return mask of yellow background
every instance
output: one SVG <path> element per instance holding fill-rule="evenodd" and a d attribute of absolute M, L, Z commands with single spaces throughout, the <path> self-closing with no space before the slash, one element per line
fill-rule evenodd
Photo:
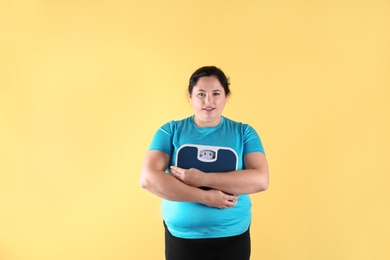
<path fill-rule="evenodd" d="M 0 260 L 52 260 L 163 259 L 163 232 L 159 199 L 138 187 L 140 166 L 154 132 L 165 122 L 191 115 L 192 111 L 186 96 L 187 81 L 193 71 L 203 65 L 218 65 L 231 77 L 232 95 L 225 110 L 225 116 L 251 124 L 259 131 L 266 149 L 271 171 L 270 189 L 264 193 L 253 195 L 252 259 L 294 260 L 349 259 L 390 259 L 389 243 L 390 235 L 389 183 L 390 179 L 390 4 L 389 0 L 273 1 L 172 0 L 168 1 L 85 1 L 2 0 L 0 6 Z"/>

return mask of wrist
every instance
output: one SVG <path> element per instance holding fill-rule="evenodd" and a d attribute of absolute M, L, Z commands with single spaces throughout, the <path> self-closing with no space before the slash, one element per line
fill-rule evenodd
<path fill-rule="evenodd" d="M 200 186 L 201 187 L 212 187 L 211 182 L 211 178 L 213 174 L 211 173 L 204 173 L 204 175 L 202 179 L 201 178 L 202 182 Z"/>
<path fill-rule="evenodd" d="M 199 190 L 198 201 L 196 202 L 203 204 L 208 205 L 208 204 L 210 200 L 209 195 L 207 191 L 199 188 L 196 188 Z"/>

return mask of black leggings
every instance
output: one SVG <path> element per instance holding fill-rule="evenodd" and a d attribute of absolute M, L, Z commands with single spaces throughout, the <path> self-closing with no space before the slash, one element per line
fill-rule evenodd
<path fill-rule="evenodd" d="M 250 234 L 249 229 L 241 235 L 230 237 L 203 239 L 186 239 L 175 237 L 171 234 L 164 223 L 165 231 L 165 252 L 166 260 L 249 260 L 250 258 L 251 249 Z"/>

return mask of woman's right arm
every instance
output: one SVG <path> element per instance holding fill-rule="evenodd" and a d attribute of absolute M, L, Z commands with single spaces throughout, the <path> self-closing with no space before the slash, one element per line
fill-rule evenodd
<path fill-rule="evenodd" d="M 166 200 L 177 201 L 198 202 L 212 207 L 223 208 L 234 206 L 236 204 L 237 197 L 229 195 L 217 190 L 210 190 L 206 191 L 198 188 L 187 185 L 164 171 L 169 166 L 170 156 L 162 151 L 152 150 L 146 154 L 141 170 L 141 176 L 140 181 L 141 187 L 158 196 Z"/>

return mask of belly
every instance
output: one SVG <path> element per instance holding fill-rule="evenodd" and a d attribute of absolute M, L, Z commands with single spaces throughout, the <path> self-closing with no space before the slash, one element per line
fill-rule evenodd
<path fill-rule="evenodd" d="M 224 232 L 224 230 L 233 230 L 238 226 L 249 225 L 251 218 L 251 203 L 248 195 L 241 195 L 236 206 L 226 209 L 220 209 L 209 207 L 199 203 L 185 202 L 163 201 L 162 208 L 163 218 L 169 228 L 180 233 L 197 232 L 203 233 L 214 232 Z"/>

